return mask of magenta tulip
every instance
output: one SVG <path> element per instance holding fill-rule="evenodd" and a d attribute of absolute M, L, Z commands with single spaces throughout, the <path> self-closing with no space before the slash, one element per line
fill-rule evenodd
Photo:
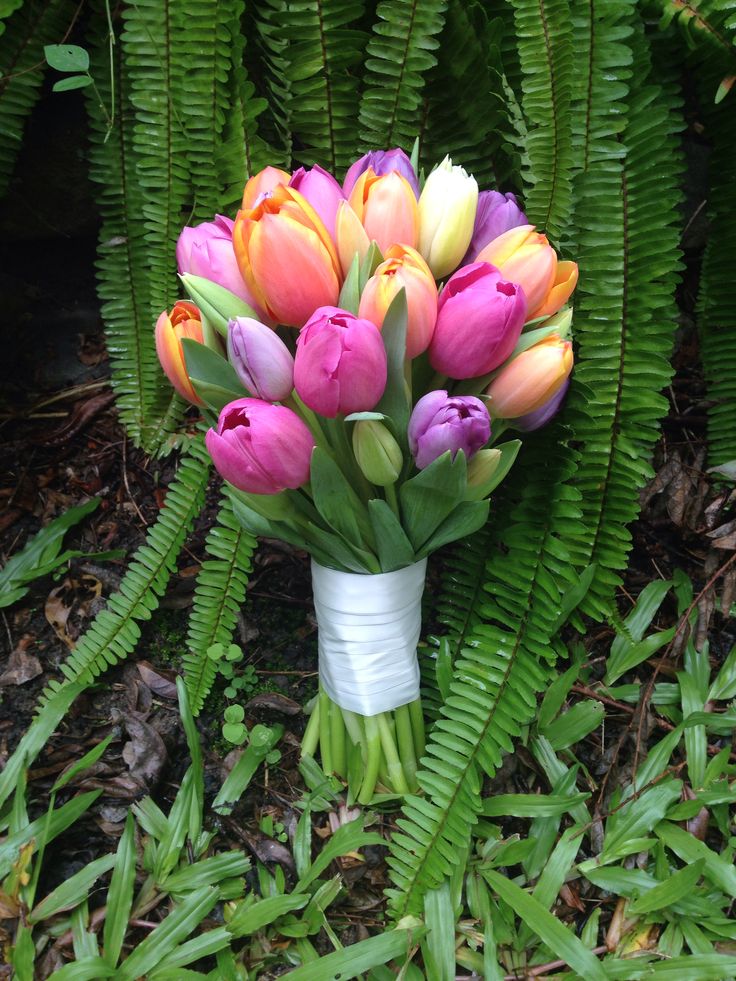
<path fill-rule="evenodd" d="M 240 272 L 233 246 L 233 230 L 234 222 L 225 216 L 217 215 L 214 221 L 184 228 L 179 237 L 176 248 L 176 256 L 179 273 L 201 276 L 223 287 L 242 299 L 257 312 L 260 312 L 258 304 L 252 293 L 248 288 Z"/>
<path fill-rule="evenodd" d="M 416 174 L 409 158 L 401 148 L 395 148 L 387 151 L 379 150 L 371 151 L 352 164 L 347 173 L 343 185 L 344 196 L 349 197 L 354 185 L 359 177 L 370 167 L 377 176 L 385 176 L 397 170 L 409 183 L 418 199 L 419 195 L 419 187 Z"/>
<path fill-rule="evenodd" d="M 306 424 L 290 409 L 253 398 L 243 398 L 230 403 L 223 408 L 219 416 L 217 429 L 210 429 L 206 436 L 206 446 L 216 468 L 223 478 L 240 490 L 257 494 L 275 494 L 287 488 L 296 489 L 309 480 L 311 455 L 315 442 Z"/>
<path fill-rule="evenodd" d="M 439 298 L 437 322 L 429 349 L 429 356 L 432 367 L 443 374 L 456 379 L 479 377 L 495 369 L 510 356 L 519 338 L 526 316 L 526 304 L 523 291 L 518 285 L 505 281 L 497 269 L 484 261 L 463 267 L 448 280 Z"/>
<path fill-rule="evenodd" d="M 239 317 L 229 322 L 227 347 L 229 360 L 245 387 L 251 394 L 267 401 L 282 401 L 290 395 L 293 388 L 293 374 L 294 360 L 289 350 L 273 329 L 251 318 Z"/>
<path fill-rule="evenodd" d="M 453 459 L 461 449 L 468 460 L 489 441 L 491 428 L 489 415 L 482 401 L 474 396 L 448 396 L 447 390 L 436 390 L 430 392 L 418 401 L 410 418 L 407 432 L 410 449 L 419 470 L 423 469 L 444 453 L 450 450 Z"/>
<path fill-rule="evenodd" d="M 296 391 L 304 403 L 314 411 L 328 418 L 343 414 L 373 409 L 383 394 L 387 378 L 387 359 L 380 331 L 371 321 L 357 317 L 351 313 L 332 306 L 323 306 L 316 310 L 299 334 L 295 359 L 294 380 Z"/>
<path fill-rule="evenodd" d="M 297 190 L 311 205 L 317 213 L 333 239 L 336 240 L 336 214 L 340 201 L 345 200 L 345 196 L 337 180 L 328 172 L 316 165 L 309 170 L 300 167 L 293 175 L 288 185 Z"/>
<path fill-rule="evenodd" d="M 521 210 L 513 193 L 502 194 L 496 191 L 484 191 L 479 194 L 472 238 L 462 264 L 473 262 L 482 249 L 497 237 L 512 228 L 527 224 L 527 218 Z"/>

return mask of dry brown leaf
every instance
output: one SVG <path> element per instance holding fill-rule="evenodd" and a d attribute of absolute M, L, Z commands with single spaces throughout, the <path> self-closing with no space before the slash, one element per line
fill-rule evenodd
<path fill-rule="evenodd" d="M 45 616 L 57 636 L 72 650 L 81 631 L 79 622 L 87 618 L 92 611 L 92 607 L 102 594 L 102 583 L 95 577 L 87 573 L 65 579 L 62 584 L 51 591 L 45 605 Z"/>
<path fill-rule="evenodd" d="M 35 642 L 35 638 L 29 634 L 25 634 L 20 639 L 17 645 L 10 654 L 6 668 L 0 677 L 0 686 L 17 685 L 22 685 L 36 677 L 42 673 L 42 668 L 39 660 L 35 655 L 27 653 L 29 647 Z"/>
<path fill-rule="evenodd" d="M 176 685 L 173 679 L 175 676 L 173 672 L 162 672 L 154 668 L 150 662 L 143 660 L 136 663 L 137 669 L 143 681 L 151 690 L 156 695 L 162 698 L 166 698 L 176 700 L 177 696 L 177 692 Z"/>
<path fill-rule="evenodd" d="M 157 783 L 167 758 L 166 747 L 160 735 L 155 728 L 147 723 L 131 716 L 124 719 L 124 723 L 131 741 L 124 745 L 122 755 L 129 768 L 131 776 L 145 789 L 150 789 Z"/>

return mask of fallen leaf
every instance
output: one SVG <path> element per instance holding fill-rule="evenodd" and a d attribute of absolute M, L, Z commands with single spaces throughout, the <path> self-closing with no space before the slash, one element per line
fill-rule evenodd
<path fill-rule="evenodd" d="M 35 655 L 27 653 L 28 648 L 35 642 L 35 638 L 29 634 L 24 634 L 15 648 L 10 654 L 7 666 L 0 678 L 0 686 L 15 685 L 22 685 L 36 677 L 42 673 L 42 668 L 39 660 Z"/>
<path fill-rule="evenodd" d="M 45 616 L 57 635 L 69 648 L 73 649 L 81 631 L 81 621 L 89 617 L 96 602 L 101 597 L 102 583 L 95 577 L 87 573 L 65 579 L 62 584 L 51 591 L 45 605 Z"/>
<path fill-rule="evenodd" d="M 300 704 L 284 695 L 277 692 L 264 692 L 256 695 L 246 703 L 246 708 L 251 709 L 267 709 L 288 715 L 298 715 L 302 710 Z"/>
<path fill-rule="evenodd" d="M 167 758 L 166 747 L 161 737 L 155 728 L 147 723 L 133 717 L 127 717 L 123 720 L 131 742 L 126 743 L 122 752 L 122 756 L 129 768 L 132 777 L 140 783 L 143 789 L 150 789 L 157 783 Z"/>
<path fill-rule="evenodd" d="M 150 688 L 152 692 L 160 697 L 176 700 L 177 696 L 176 683 L 172 680 L 174 676 L 173 672 L 162 673 L 153 667 L 150 662 L 144 660 L 137 662 L 136 666 L 144 683 Z"/>

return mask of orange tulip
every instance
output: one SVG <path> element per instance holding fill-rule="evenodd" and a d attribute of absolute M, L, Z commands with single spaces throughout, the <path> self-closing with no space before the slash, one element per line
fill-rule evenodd
<path fill-rule="evenodd" d="M 356 181 L 349 198 L 350 204 L 363 225 L 370 241 L 375 240 L 383 254 L 392 244 L 401 243 L 416 249 L 418 238 L 418 213 L 417 200 L 411 185 L 397 170 L 383 176 L 377 176 L 370 166 Z"/>
<path fill-rule="evenodd" d="M 289 326 L 302 327 L 317 307 L 337 304 L 342 279 L 340 265 L 335 246 L 326 228 L 314 209 L 298 191 L 279 183 L 253 208 L 241 210 L 236 219 L 233 237 L 234 250 L 241 273 L 258 304 L 275 321 Z"/>
<path fill-rule="evenodd" d="M 186 337 L 203 344 L 203 334 L 199 310 L 195 305 L 187 301 L 177 301 L 169 315 L 165 310 L 160 314 L 155 327 L 155 342 L 157 354 L 163 370 L 171 384 L 180 395 L 196 405 L 203 404 L 193 389 L 187 373 L 181 340 Z"/>
<path fill-rule="evenodd" d="M 401 288 L 405 288 L 408 313 L 406 351 L 408 358 L 414 358 L 427 349 L 431 341 L 437 317 L 437 290 L 434 278 L 426 262 L 416 250 L 402 245 L 393 245 L 386 250 L 386 259 L 377 268 L 374 274 L 367 282 L 360 299 L 359 316 L 368 319 L 381 328 L 386 313 L 391 303 Z"/>
<path fill-rule="evenodd" d="M 559 310 L 574 290 L 577 280 L 577 264 L 569 262 L 558 263 L 557 254 L 549 244 L 546 236 L 535 231 L 535 225 L 526 225 L 511 229 L 490 242 L 478 255 L 475 261 L 486 261 L 497 267 L 506 280 L 522 285 L 527 303 L 527 320 L 551 315 Z"/>
<path fill-rule="evenodd" d="M 511 419 L 525 415 L 538 409 L 554 396 L 566 381 L 573 367 L 573 355 L 571 341 L 562 340 L 557 334 L 553 334 L 520 354 L 502 368 L 486 390 L 488 412 L 495 418 Z"/>
<path fill-rule="evenodd" d="M 279 184 L 288 185 L 291 175 L 284 171 L 272 166 L 268 166 L 248 180 L 245 186 L 241 207 L 245 210 L 253 208 L 261 195 L 271 191 Z"/>

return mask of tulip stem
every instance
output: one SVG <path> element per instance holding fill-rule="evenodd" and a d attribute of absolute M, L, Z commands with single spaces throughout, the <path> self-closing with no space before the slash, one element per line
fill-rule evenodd
<path fill-rule="evenodd" d="M 330 737 L 334 772 L 341 778 L 345 778 L 347 762 L 346 731 L 341 711 L 338 705 L 330 699 L 329 704 L 330 728 Z"/>
<path fill-rule="evenodd" d="M 320 728 L 320 705 L 318 700 L 314 706 L 311 713 L 302 739 L 301 752 L 301 756 L 314 756 L 316 750 L 319 742 Z"/>
<path fill-rule="evenodd" d="M 496 442 L 498 439 L 511 425 L 509 421 L 502 419 L 491 419 L 491 432 L 492 436 L 491 443 Z"/>
<path fill-rule="evenodd" d="M 403 705 L 394 710 L 399 755 L 410 791 L 415 791 L 417 787 L 416 779 L 417 761 L 415 753 L 415 747 L 412 721 L 408 705 Z"/>
<path fill-rule="evenodd" d="M 379 729 L 381 744 L 386 761 L 387 770 L 393 792 L 400 794 L 409 794 L 409 788 L 398 753 L 388 714 L 384 712 L 375 717 Z"/>
<path fill-rule="evenodd" d="M 417 698 L 408 705 L 409 712 L 411 719 L 415 750 L 416 759 L 420 761 L 425 751 L 425 729 L 421 698 Z"/>
<path fill-rule="evenodd" d="M 319 737 L 322 767 L 323 771 L 328 777 L 332 775 L 334 769 L 333 764 L 331 738 L 330 715 L 330 700 L 328 696 L 325 692 L 320 690 L 319 699 Z"/>
<path fill-rule="evenodd" d="M 365 716 L 364 720 L 365 730 L 364 756 L 365 772 L 359 795 L 357 799 L 359 803 L 366 805 L 372 801 L 381 761 L 381 739 L 376 716 Z"/>

